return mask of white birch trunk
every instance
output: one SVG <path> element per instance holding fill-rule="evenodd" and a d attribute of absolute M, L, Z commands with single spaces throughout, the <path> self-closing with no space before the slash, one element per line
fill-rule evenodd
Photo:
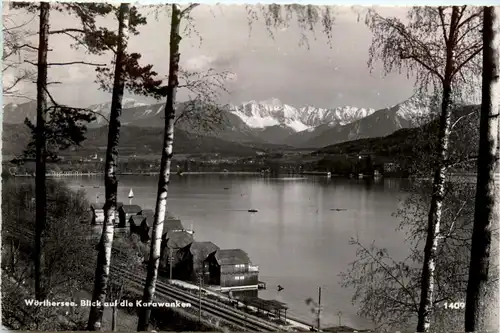
<path fill-rule="evenodd" d="M 165 109 L 165 119 L 164 138 L 156 203 L 148 268 L 147 276 L 143 296 L 143 302 L 147 303 L 153 300 L 158 273 L 161 250 L 161 241 L 163 230 L 163 226 L 167 208 L 167 200 L 173 150 L 176 94 L 177 90 L 180 55 L 179 51 L 179 47 L 181 39 L 179 31 L 180 30 L 181 12 L 178 4 L 172 4 L 172 13 L 170 39 L 170 56 L 168 86 L 168 92 Z M 140 313 L 138 325 L 138 331 L 147 331 L 149 325 L 151 310 L 147 308 L 143 308 Z"/>
<path fill-rule="evenodd" d="M 110 116 L 105 169 L 105 198 L 103 231 L 99 245 L 99 250 L 95 275 L 94 289 L 92 299 L 93 302 L 99 301 L 102 306 L 92 306 L 89 317 L 87 330 L 102 330 L 103 304 L 105 301 L 109 283 L 109 275 L 114 232 L 114 226 L 117 208 L 117 195 L 118 181 L 116 175 L 116 170 L 118 154 L 118 145 L 120 133 L 120 119 L 122 111 L 122 104 L 125 82 L 123 62 L 126 48 L 128 33 L 129 4 L 120 4 L 118 19 L 119 25 L 118 37 L 120 41 L 117 49 L 111 110 Z"/>
<path fill-rule="evenodd" d="M 421 281 L 421 293 L 418 314 L 417 332 L 428 332 L 430 328 L 434 303 L 434 290 L 436 261 L 436 257 L 439 240 L 447 173 L 447 166 L 449 143 L 449 139 L 451 132 L 451 108 L 452 82 L 454 66 L 454 49 L 456 45 L 455 32 L 457 30 L 459 21 L 459 8 L 454 6 L 452 10 L 452 14 L 446 51 L 446 60 L 440 120 L 438 154 L 438 158 L 434 176 L 430 208 L 428 217 L 427 234 L 424 252 L 424 260 Z"/>

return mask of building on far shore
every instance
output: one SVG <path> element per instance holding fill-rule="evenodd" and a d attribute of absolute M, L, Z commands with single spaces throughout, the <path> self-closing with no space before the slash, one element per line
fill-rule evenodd
<path fill-rule="evenodd" d="M 390 162 L 391 163 L 384 163 L 383 166 L 383 172 L 386 173 L 392 173 L 396 172 L 400 170 L 400 166 L 398 163 L 394 163 Z"/>
<path fill-rule="evenodd" d="M 208 241 L 202 242 L 196 242 L 196 241 L 179 250 L 180 263 L 178 264 L 179 270 L 181 273 L 180 279 L 193 282 L 197 282 L 200 275 L 203 276 L 204 283 L 208 284 L 209 280 L 209 272 L 207 268 L 205 271 L 205 260 L 212 254 L 219 250 L 219 247 L 213 243 Z"/>
<path fill-rule="evenodd" d="M 208 284 L 213 285 L 220 285 L 220 290 L 223 292 L 242 290 L 258 290 L 259 281 L 258 280 L 258 266 L 252 265 L 247 253 L 240 249 L 223 249 L 210 254 L 204 262 L 204 269 L 208 271 Z"/>

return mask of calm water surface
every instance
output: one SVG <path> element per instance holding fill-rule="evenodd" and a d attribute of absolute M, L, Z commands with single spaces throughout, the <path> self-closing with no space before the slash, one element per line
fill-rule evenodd
<path fill-rule="evenodd" d="M 317 299 L 318 287 L 322 287 L 322 303 L 323 307 L 322 326 L 338 325 L 338 311 L 342 312 L 342 324 L 359 328 L 370 326 L 369 321 L 356 315 L 357 307 L 351 303 L 352 290 L 341 288 L 338 274 L 346 269 L 355 258 L 356 247 L 348 244 L 350 237 L 357 237 L 367 245 L 375 241 L 378 246 L 386 247 L 396 259 L 405 256 L 408 252 L 403 233 L 394 231 L 399 221 L 391 215 L 397 210 L 400 200 L 404 195 L 402 181 L 387 179 L 376 182 L 364 180 L 330 179 L 312 177 L 303 179 L 271 179 L 249 176 L 213 176 L 189 175 L 184 177 L 174 176 L 169 191 L 168 210 L 181 219 L 186 228 L 194 227 L 196 241 L 212 241 L 221 248 L 240 248 L 248 253 L 253 263 L 259 266 L 260 273 L 259 280 L 267 282 L 267 290 L 259 292 L 260 298 L 275 299 L 288 303 L 290 315 L 313 323 L 315 317 L 304 301 L 310 297 Z M 146 208 L 154 208 L 157 178 L 145 176 L 121 176 L 119 180 L 119 200 L 128 203 L 127 194 L 132 187 L 135 196 L 132 202 Z M 73 178 L 67 180 L 71 187 L 85 190 L 90 201 L 104 201 L 103 179 L 97 178 Z M 278 284 L 285 288 L 278 295 L 276 288 Z M 247 209 L 258 209 L 258 213 L 248 213 Z M 330 211 L 338 208 L 346 211 Z"/>

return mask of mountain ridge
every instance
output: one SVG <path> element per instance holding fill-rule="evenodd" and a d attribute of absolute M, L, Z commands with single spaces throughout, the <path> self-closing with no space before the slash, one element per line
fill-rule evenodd
<path fill-rule="evenodd" d="M 262 129 L 268 127 L 280 125 L 288 127 L 297 132 L 314 129 L 313 128 L 326 123 L 334 125 L 347 123 L 367 116 L 375 111 L 375 109 L 360 108 L 348 106 L 344 106 L 333 108 L 319 108 L 311 106 L 306 106 L 297 108 L 287 104 L 283 103 L 278 99 L 273 98 L 262 102 L 254 101 L 246 102 L 239 105 L 229 105 L 229 111 L 238 116 L 250 127 Z"/>
<path fill-rule="evenodd" d="M 229 104 L 221 106 L 220 123 L 218 127 L 212 131 L 204 129 L 193 129 L 188 122 L 181 120 L 176 124 L 176 128 L 193 134 L 199 134 L 241 144 L 267 144 L 282 145 L 300 148 L 318 148 L 336 143 L 368 137 L 384 136 L 400 129 L 415 126 L 410 119 L 423 113 L 424 109 L 419 105 L 419 101 L 413 97 L 391 107 L 377 110 L 368 108 L 360 108 L 348 106 L 327 109 L 308 106 L 297 108 L 284 103 L 274 98 L 262 102 L 252 101 L 236 105 Z M 164 102 L 150 104 L 139 102 L 131 98 L 124 98 L 121 122 L 123 126 L 130 126 L 150 128 L 164 128 Z M 8 104 L 4 106 L 4 123 L 23 123 L 27 116 L 33 123 L 36 118 L 36 109 L 34 101 L 22 104 Z M 110 112 L 111 102 L 105 102 L 89 106 L 97 115 L 96 121 L 88 125 L 89 129 L 105 126 Z M 178 113 L 182 113 L 187 103 L 178 103 Z"/>

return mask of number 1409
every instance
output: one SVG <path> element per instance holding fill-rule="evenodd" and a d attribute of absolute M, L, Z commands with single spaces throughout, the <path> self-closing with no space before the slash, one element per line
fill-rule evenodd
<path fill-rule="evenodd" d="M 446 302 L 448 303 L 444 303 L 444 308 L 447 309 L 464 309 L 465 307 L 465 303 L 463 302 L 454 302 L 450 303 Z"/>

